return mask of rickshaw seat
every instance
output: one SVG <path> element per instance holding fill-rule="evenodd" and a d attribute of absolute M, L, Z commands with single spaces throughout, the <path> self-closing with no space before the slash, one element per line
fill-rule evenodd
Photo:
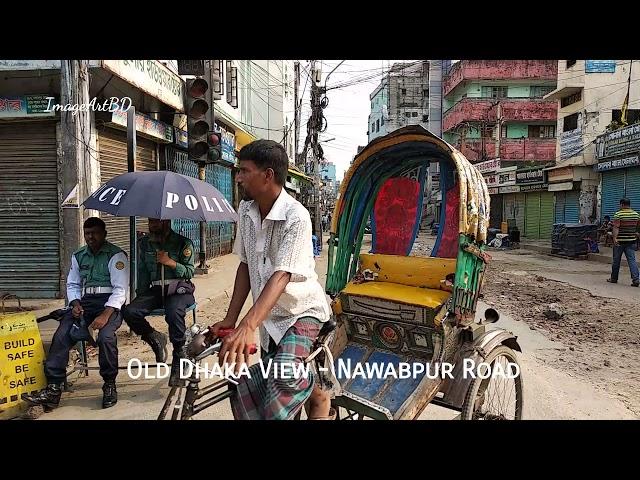
<path fill-rule="evenodd" d="M 351 282 L 344 288 L 343 293 L 347 295 L 361 296 L 381 299 L 387 301 L 435 309 L 441 306 L 450 297 L 450 292 L 432 288 L 422 288 L 395 283 L 376 281 L 357 284 Z"/>
<path fill-rule="evenodd" d="M 441 289 L 441 281 L 449 274 L 454 274 L 456 269 L 456 259 L 432 257 L 413 257 L 378 254 L 360 254 L 360 271 L 369 270 L 377 274 L 376 281 L 415 287 L 434 289 Z"/>

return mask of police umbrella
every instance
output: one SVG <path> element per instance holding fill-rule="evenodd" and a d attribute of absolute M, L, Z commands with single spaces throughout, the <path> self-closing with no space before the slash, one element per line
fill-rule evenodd
<path fill-rule="evenodd" d="M 166 220 L 173 219 L 185 219 L 208 222 L 213 221 L 236 222 L 238 217 L 236 212 L 219 190 L 212 185 L 198 179 L 167 171 L 139 171 L 126 173 L 115 177 L 103 185 L 82 203 L 85 208 L 101 211 L 111 215 L 123 217 L 136 216 Z"/>

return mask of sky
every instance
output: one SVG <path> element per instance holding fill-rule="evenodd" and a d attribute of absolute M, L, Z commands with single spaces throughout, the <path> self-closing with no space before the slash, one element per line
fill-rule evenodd
<path fill-rule="evenodd" d="M 378 85 L 385 71 L 395 62 L 411 60 L 345 60 L 329 77 L 327 84 L 329 104 L 323 112 L 328 124 L 327 130 L 319 135 L 320 141 L 335 139 L 321 144 L 327 161 L 335 163 L 337 179 L 341 180 L 357 151 L 357 147 L 367 145 L 367 130 L 370 105 L 369 95 Z M 302 59 L 300 90 L 304 89 L 304 93 L 300 129 L 300 151 L 306 136 L 306 123 L 310 113 L 310 87 L 306 73 L 309 67 L 309 62 Z M 342 60 L 316 60 L 316 66 L 321 65 L 323 85 L 328 75 Z M 349 80 L 362 79 L 369 76 L 375 76 L 356 85 L 334 89 L 329 89 L 333 86 L 337 86 Z"/>

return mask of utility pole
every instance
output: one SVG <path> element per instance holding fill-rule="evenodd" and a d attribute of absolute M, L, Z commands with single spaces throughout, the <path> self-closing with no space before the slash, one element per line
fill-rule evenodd
<path fill-rule="evenodd" d="M 310 66 L 311 82 L 311 115 L 307 124 L 307 134 L 303 150 L 300 161 L 306 163 L 307 153 L 310 145 L 312 151 L 313 159 L 311 168 L 306 168 L 305 172 L 313 178 L 314 191 L 313 200 L 309 206 L 315 232 L 321 237 L 320 190 L 320 173 L 319 165 L 321 157 L 320 148 L 318 141 L 318 134 L 322 126 L 323 119 L 321 101 L 321 97 L 322 90 L 316 83 L 316 77 L 315 62 L 313 59 Z"/>
<path fill-rule="evenodd" d="M 77 187 L 77 194 L 78 204 L 91 193 L 91 168 L 90 137 L 89 133 L 91 129 L 89 112 L 84 111 L 73 112 L 61 112 L 58 134 L 60 139 L 59 160 L 62 166 L 61 171 L 62 180 L 61 185 L 62 193 L 64 199 Z M 89 72 L 87 60 L 62 60 L 60 74 L 60 102 L 64 105 L 89 104 Z M 62 208 L 62 231 L 64 231 L 64 240 L 61 239 L 61 265 L 70 265 L 73 254 L 84 242 L 82 231 L 83 213 L 87 216 L 88 212 L 81 208 Z M 66 276 L 61 270 L 60 282 L 62 297 L 66 287 Z"/>
<path fill-rule="evenodd" d="M 499 100 L 497 102 L 497 134 L 496 147 L 495 158 L 501 158 L 501 154 L 500 149 L 501 149 L 502 127 L 502 106 Z"/>
<path fill-rule="evenodd" d="M 300 69 L 300 62 L 296 61 L 294 64 L 294 160 L 294 164 L 298 167 L 300 162 L 298 154 L 299 142 L 299 119 L 300 121 L 299 113 L 300 109 L 298 95 L 299 97 Z"/>
<path fill-rule="evenodd" d="M 316 82 L 315 62 L 312 71 L 311 98 L 313 117 L 314 115 L 314 133 L 312 137 L 313 168 L 314 188 L 314 214 L 313 225 L 317 236 L 322 240 L 321 216 L 320 167 L 319 167 L 321 154 L 319 149 L 318 136 L 319 131 L 322 127 L 322 109 L 320 105 L 320 90 Z M 320 241 L 320 248 L 322 248 L 322 241 Z"/>

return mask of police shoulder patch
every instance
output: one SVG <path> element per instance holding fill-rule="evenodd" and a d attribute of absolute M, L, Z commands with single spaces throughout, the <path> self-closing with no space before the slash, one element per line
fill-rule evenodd
<path fill-rule="evenodd" d="M 192 253 L 191 249 L 187 247 L 183 251 L 183 256 L 186 257 L 190 257 Z"/>
<path fill-rule="evenodd" d="M 125 266 L 124 262 L 120 261 L 117 261 L 115 265 L 116 269 L 121 270 L 125 268 Z"/>

